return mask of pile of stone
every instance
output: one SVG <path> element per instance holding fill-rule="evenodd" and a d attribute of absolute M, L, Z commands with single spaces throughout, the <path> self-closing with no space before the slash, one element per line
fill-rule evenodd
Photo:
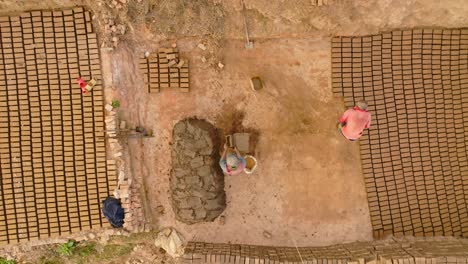
<path fill-rule="evenodd" d="M 332 4 L 335 0 L 311 0 L 311 4 L 314 6 L 320 6 Z"/>
<path fill-rule="evenodd" d="M 110 1 L 97 1 L 97 4 L 99 7 L 93 18 L 98 17 L 98 22 L 103 30 L 102 30 L 100 39 L 101 43 L 101 48 L 112 50 L 117 47 L 120 40 L 123 35 L 125 35 L 127 28 L 125 24 L 120 22 L 125 20 L 123 13 L 125 13 L 128 4 L 128 0 L 112 0 Z M 103 22 L 103 26 L 100 24 Z"/>
<path fill-rule="evenodd" d="M 106 16 L 103 20 L 104 20 L 104 35 L 108 37 L 103 41 L 101 47 L 105 48 L 106 47 L 113 47 L 113 48 L 117 47 L 121 36 L 125 35 L 127 29 L 125 25 L 116 22 L 115 19 L 110 16 Z"/>
<path fill-rule="evenodd" d="M 219 141 L 215 127 L 211 124 L 205 121 L 194 119 L 187 119 L 179 122 L 174 126 L 173 134 L 172 157 L 171 185 L 172 199 L 172 203 L 177 219 L 185 223 L 191 224 L 201 222 L 212 221 L 222 213 L 226 206 L 224 187 L 224 176 L 217 163 L 219 159 L 218 148 L 219 150 Z"/>
<path fill-rule="evenodd" d="M 108 4 L 110 8 L 120 9 L 124 7 L 127 3 L 127 0 L 121 0 L 115 1 L 117 0 L 113 0 Z"/>
<path fill-rule="evenodd" d="M 113 159 L 107 161 L 109 173 L 114 169 L 118 176 L 117 181 L 118 181 L 117 186 L 113 193 L 114 197 L 120 200 L 125 211 L 124 228 L 131 232 L 137 232 L 148 231 L 149 227 L 145 222 L 142 205 L 138 190 L 139 190 L 141 186 L 130 174 L 126 173 L 125 161 L 123 155 L 124 150 L 120 141 L 119 134 L 119 130 L 126 130 L 126 125 L 125 121 L 119 121 L 116 109 L 110 104 L 106 104 L 105 108 L 107 111 L 107 115 L 105 119 L 106 127 L 106 133 L 110 149 Z"/>

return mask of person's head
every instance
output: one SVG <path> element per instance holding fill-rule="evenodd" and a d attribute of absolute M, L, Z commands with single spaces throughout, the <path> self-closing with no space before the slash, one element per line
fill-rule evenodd
<path fill-rule="evenodd" d="M 239 164 L 239 160 L 237 156 L 233 154 L 231 154 L 226 157 L 226 163 L 229 169 L 232 170 L 236 170 Z"/>
<path fill-rule="evenodd" d="M 356 105 L 359 109 L 366 110 L 367 110 L 368 106 L 366 102 L 363 100 L 359 100 L 356 104 Z"/>

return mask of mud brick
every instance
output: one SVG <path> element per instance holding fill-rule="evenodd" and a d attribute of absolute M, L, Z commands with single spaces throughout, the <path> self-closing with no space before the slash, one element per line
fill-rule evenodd
<path fill-rule="evenodd" d="M 171 79 L 178 79 L 179 77 L 179 73 L 170 73 L 169 75 Z"/>
<path fill-rule="evenodd" d="M 159 87 L 158 89 L 159 85 L 158 87 L 153 87 L 148 91 L 151 93 L 159 93 L 160 91 Z"/>
<path fill-rule="evenodd" d="M 166 57 L 168 60 L 175 60 L 177 57 L 177 55 L 175 54 L 167 54 Z"/>

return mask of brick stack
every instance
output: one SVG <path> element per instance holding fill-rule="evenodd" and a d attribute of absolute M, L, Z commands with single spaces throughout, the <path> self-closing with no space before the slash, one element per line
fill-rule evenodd
<path fill-rule="evenodd" d="M 0 174 L 1 184 L 0 207 L 0 244 L 13 243 L 20 241 L 56 236 L 107 225 L 100 212 L 100 202 L 110 194 L 106 164 L 106 147 L 102 132 L 104 128 L 103 103 L 103 90 L 99 81 L 90 94 L 83 95 L 75 80 L 79 77 L 88 80 L 92 78 L 101 79 L 99 54 L 96 35 L 91 25 L 91 14 L 79 7 L 67 10 L 26 12 L 16 16 L 0 17 L 0 132 Z"/>
<path fill-rule="evenodd" d="M 144 56 L 140 58 L 140 69 L 143 73 L 146 88 L 149 93 L 159 93 L 161 88 L 176 88 L 183 92 L 189 92 L 189 65 L 188 60 L 179 59 L 179 53 L 177 48 L 159 48 L 158 52 L 147 57 Z"/>
<path fill-rule="evenodd" d="M 468 114 L 468 29 L 417 29 L 391 32 L 365 37 L 337 37 L 332 40 L 332 50 L 333 90 L 335 95 L 344 97 L 347 108 L 351 107 L 360 99 L 365 99 L 368 103 L 373 119 L 370 130 L 360 139 L 361 156 L 373 228 L 375 237 L 380 238 L 387 234 L 424 236 L 441 235 L 468 236 L 468 150 L 467 146 Z"/>
<path fill-rule="evenodd" d="M 185 249 L 185 254 L 181 259 L 181 263 L 298 263 L 321 264 L 355 264 L 376 263 L 375 261 L 388 264 L 450 264 L 468 263 L 468 240 L 462 239 L 445 238 L 434 240 L 428 239 L 420 240 L 416 239 L 388 240 L 369 242 L 359 242 L 321 247 L 276 247 L 230 244 L 219 244 L 199 242 L 189 242 Z"/>

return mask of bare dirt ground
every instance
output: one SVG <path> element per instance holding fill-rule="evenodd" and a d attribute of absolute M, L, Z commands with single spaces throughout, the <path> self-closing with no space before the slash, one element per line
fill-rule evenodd
<path fill-rule="evenodd" d="M 115 95 L 121 99 L 125 116 L 135 124 L 143 124 L 153 129 L 156 135 L 154 139 L 129 142 L 129 149 L 132 160 L 132 173 L 144 175 L 145 191 L 148 197 L 148 209 L 156 226 L 174 226 L 191 240 L 271 245 L 320 245 L 359 240 L 371 240 L 371 232 L 369 215 L 360 166 L 358 146 L 343 139 L 335 130 L 336 121 L 344 109 L 340 98 L 332 98 L 330 83 L 330 35 L 368 34 L 386 29 L 419 26 L 463 26 L 466 22 L 459 10 L 461 2 L 452 1 L 443 6 L 434 1 L 365 1 L 343 2 L 319 9 L 312 7 L 306 8 L 282 0 L 280 4 L 269 1 L 246 1 L 248 19 L 256 45 L 252 51 L 243 48 L 240 8 L 237 1 L 222 2 L 222 18 L 206 21 L 201 17 L 200 24 L 209 23 L 205 28 L 194 27 L 194 36 L 182 31 L 189 31 L 181 21 L 181 37 L 176 27 L 174 32 L 163 32 L 167 21 L 156 20 L 156 25 L 146 27 L 147 37 L 159 39 L 169 35 L 178 45 L 183 55 L 191 60 L 191 92 L 186 94 L 166 90 L 159 94 L 148 94 L 141 89 L 142 81 L 136 70 L 136 56 L 146 50 L 153 50 L 159 45 L 142 37 L 143 42 L 135 49 L 123 44 L 111 56 Z M 226 178 L 227 208 L 224 214 L 226 220 L 225 225 L 219 222 L 191 225 L 186 225 L 176 221 L 170 204 L 169 175 L 171 169 L 170 150 L 172 127 L 180 119 L 195 116 L 212 122 L 220 128 L 229 130 L 230 118 L 237 112 L 246 113 L 242 126 L 260 131 L 260 140 L 257 149 L 259 167 L 255 174 Z M 251 76 L 260 76 L 266 81 L 266 89 L 256 93 L 250 91 L 248 81 Z M 211 24 L 221 20 L 223 28 L 213 31 L 214 37 L 204 35 Z M 202 42 L 208 45 L 208 51 L 202 51 L 195 46 Z M 155 213 L 158 205 L 164 206 L 165 214 Z M 219 60 L 227 66 L 221 70 L 215 66 Z M 201 60 L 202 55 L 209 60 L 205 64 Z M 265 231 L 273 235 L 264 236 Z M 165 12 L 163 7 L 158 14 Z M 172 42 L 159 42 L 163 45 Z"/>
<path fill-rule="evenodd" d="M 101 41 L 108 37 L 103 28 L 109 16 L 128 27 L 127 33 L 113 52 L 102 51 L 104 83 L 107 87 L 106 98 L 122 100 L 121 114 L 131 123 L 152 128 L 156 136 L 151 139 L 130 139 L 128 145 L 128 153 L 132 161 L 130 173 L 144 177 L 142 194 L 147 197 L 147 216 L 156 228 L 170 226 L 176 227 L 189 240 L 270 245 L 319 245 L 371 239 L 371 228 L 357 144 L 348 142 L 336 132 L 335 125 L 344 108 L 341 99 L 332 97 L 330 82 L 330 35 L 369 34 L 388 29 L 432 26 L 461 27 L 468 25 L 467 6 L 463 0 L 442 1 L 430 0 L 376 0 L 338 1 L 326 7 L 313 7 L 308 0 L 291 1 L 245 0 L 247 21 L 256 48 L 245 50 L 240 0 L 160 0 L 128 0 L 121 9 L 109 8 L 110 1 L 2 1 L 0 7 L 15 11 L 85 4 L 95 12 L 97 30 L 102 30 Z M 218 222 L 192 225 L 186 225 L 176 221 L 170 204 L 169 175 L 171 169 L 170 146 L 173 125 L 181 119 L 194 116 L 208 120 L 223 129 L 229 129 L 231 116 L 239 112 L 245 113 L 242 126 L 260 131 L 259 143 L 256 149 L 259 167 L 255 174 L 227 177 L 225 187 L 228 205 L 224 214 L 226 218 L 224 225 Z M 191 92 L 187 94 L 165 89 L 159 94 L 146 94 L 137 65 L 137 57 L 144 52 L 176 41 L 183 57 L 190 59 L 191 69 Z M 266 88 L 258 92 L 250 91 L 248 80 L 253 76 L 260 76 L 265 80 Z M 196 48 L 201 41 L 207 45 L 207 51 Z M 166 209 L 163 214 L 157 213 L 156 208 L 160 204 Z M 216 65 L 219 61 L 226 65 L 221 71 Z M 263 235 L 265 231 L 272 235 L 269 239 Z M 201 60 L 202 55 L 208 59 L 204 64 Z"/>
<path fill-rule="evenodd" d="M 188 239 L 208 241 L 276 245 L 309 244 L 313 241 L 324 243 L 370 239 L 370 225 L 366 199 L 360 170 L 357 144 L 348 144 L 335 130 L 336 119 L 343 109 L 340 99 L 333 99 L 328 89 L 328 42 L 322 42 L 322 50 L 313 50 L 311 46 L 320 47 L 319 40 L 282 40 L 266 40 L 256 44 L 255 50 L 244 50 L 242 41 L 233 40 L 226 42 L 221 52 L 224 56 L 222 60 L 227 66 L 222 70 L 204 64 L 196 57 L 204 53 L 196 47 L 197 41 L 179 41 L 180 50 L 193 50 L 186 55 L 191 59 L 192 90 L 188 95 L 172 90 L 148 96 L 141 88 L 141 80 L 128 68 L 127 49 L 118 50 L 114 56 L 113 65 L 115 85 L 122 101 L 122 110 L 134 124 L 143 124 L 155 130 L 155 138 L 129 142 L 133 173 L 143 173 L 151 211 L 155 213 L 157 205 L 163 205 L 166 209 L 165 215 L 153 215 L 154 223 L 161 226 L 174 226 L 185 233 Z M 176 222 L 169 201 L 170 146 L 172 127 L 180 119 L 195 116 L 212 122 L 220 128 L 229 130 L 231 118 L 237 112 L 246 113 L 242 125 L 259 131 L 260 135 L 258 147 L 259 169 L 251 176 L 244 175 L 225 178 L 228 205 L 225 212 L 226 222 L 223 226 L 217 222 L 204 224 L 188 225 Z M 250 90 L 248 81 L 250 76 L 262 76 L 266 83 L 266 89 L 255 94 Z M 316 61 L 304 63 L 303 57 L 313 56 Z M 273 234 L 272 239 L 264 239 L 264 231 Z M 295 47 L 293 51 L 286 52 L 291 45 Z"/>

